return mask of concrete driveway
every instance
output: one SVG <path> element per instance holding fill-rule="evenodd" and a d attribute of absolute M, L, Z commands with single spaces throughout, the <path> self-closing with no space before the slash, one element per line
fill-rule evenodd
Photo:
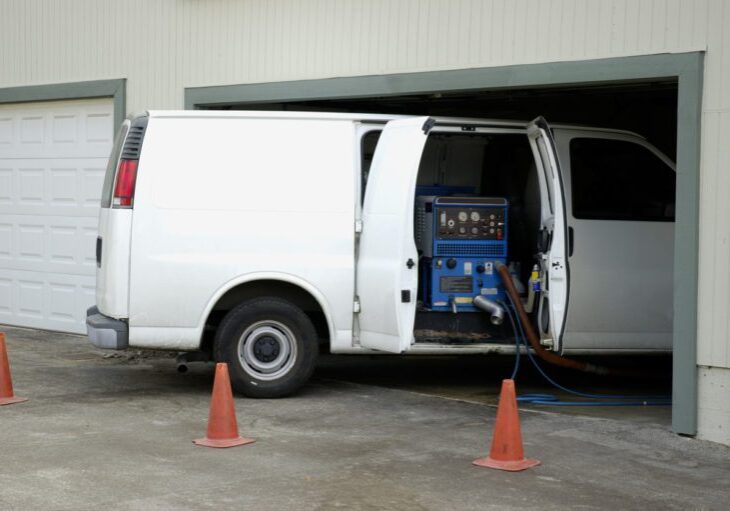
<path fill-rule="evenodd" d="M 84 338 L 29 330 L 6 328 L 16 393 L 31 398 L 30 402 L 0 408 L 0 510 L 182 509 L 415 510 L 476 509 L 726 509 L 730 498 L 730 452 L 726 447 L 672 435 L 660 421 L 635 421 L 533 410 L 521 412 L 526 454 L 540 459 L 544 465 L 522 473 L 506 473 L 473 467 L 470 461 L 486 454 L 496 409 L 486 404 L 441 397 L 405 388 L 389 388 L 331 378 L 339 371 L 332 360 L 298 396 L 280 400 L 235 399 L 241 433 L 257 438 L 256 444 L 220 451 L 194 446 L 190 440 L 204 435 L 213 373 L 212 365 L 192 365 L 188 374 L 178 374 L 170 357 L 105 357 L 106 353 L 92 349 Z M 339 374 L 347 374 L 348 358 Z"/>

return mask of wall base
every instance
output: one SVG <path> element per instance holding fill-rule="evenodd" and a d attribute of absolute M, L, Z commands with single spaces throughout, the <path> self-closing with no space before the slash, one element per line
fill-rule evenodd
<path fill-rule="evenodd" d="M 730 369 L 726 368 L 699 366 L 698 371 L 698 432 L 697 437 L 704 440 L 708 440 L 724 444 L 730 445 Z"/>

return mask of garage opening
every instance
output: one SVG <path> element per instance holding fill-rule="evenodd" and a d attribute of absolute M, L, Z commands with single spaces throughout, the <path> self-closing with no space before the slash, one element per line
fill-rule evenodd
<path fill-rule="evenodd" d="M 529 121 L 538 116 L 544 116 L 552 125 L 573 124 L 631 131 L 640 135 L 674 162 L 677 157 L 678 110 L 698 114 L 695 105 L 687 105 L 687 98 L 695 99 L 694 82 L 687 79 L 686 72 L 666 72 L 667 78 L 624 80 L 589 84 L 505 88 L 501 85 L 488 90 L 443 90 L 414 94 L 389 94 L 389 89 L 402 90 L 408 88 L 401 84 L 376 87 L 384 95 L 374 96 L 371 91 L 360 89 L 361 97 L 341 97 L 353 93 L 345 89 L 327 99 L 322 93 L 312 93 L 312 84 L 303 84 L 291 97 L 318 97 L 314 99 L 283 100 L 285 84 L 270 94 L 277 101 L 267 100 L 264 86 L 239 86 L 248 93 L 241 94 L 242 101 L 235 101 L 234 86 L 219 97 L 226 97 L 226 102 L 219 101 L 212 90 L 188 95 L 188 104 L 196 108 L 234 110 L 303 110 L 448 116 Z M 693 361 L 694 341 L 693 336 L 691 346 L 675 339 L 674 348 L 680 347 L 684 355 L 675 359 L 673 374 L 669 369 L 672 363 L 669 357 L 613 357 L 610 361 L 656 372 L 661 378 L 660 389 L 669 390 L 670 373 L 674 378 L 674 404 L 679 399 L 683 405 L 682 409 L 674 411 L 673 430 L 692 434 L 694 430 L 695 405 L 693 396 L 695 367 Z M 643 213 L 663 217 L 659 221 L 669 226 L 670 236 L 674 238 L 673 217 L 676 211 L 671 203 L 656 203 Z M 565 382 L 601 390 L 600 381 L 577 374 L 561 374 Z M 671 265 L 655 276 L 666 281 L 670 293 L 676 297 L 677 275 Z M 697 149 L 690 144 L 688 153 L 685 139 L 682 146 L 685 169 Z M 676 201 L 675 183 L 661 187 L 663 200 L 671 193 Z M 683 320 L 694 321 L 691 315 L 681 321 L 684 337 L 694 328 Z M 584 200 L 582 206 L 589 216 L 596 201 Z M 621 317 L 609 314 L 609 321 L 621 325 Z M 656 69 L 645 72 L 635 70 L 634 75 L 651 75 Z M 594 150 L 588 144 L 582 148 L 585 155 Z M 691 135 L 690 128 L 679 129 L 680 134 Z M 624 255 L 619 246 L 613 246 L 618 256 Z M 627 193 L 642 186 L 626 187 Z M 590 82 L 594 77 L 586 78 L 575 82 Z M 689 88 L 680 88 L 681 83 L 691 83 Z M 551 76 L 542 83 L 556 82 Z M 328 90 L 331 86 L 323 80 L 323 87 Z M 454 370 L 458 373 L 463 366 L 457 365 Z M 215 101 L 205 101 L 206 94 Z M 686 214 L 682 220 L 686 224 L 689 218 Z M 696 274 L 690 273 L 687 278 L 696 278 Z M 244 101 L 249 96 L 256 101 Z M 585 183 L 589 188 L 597 183 Z M 394 360 L 382 364 L 397 364 Z M 681 252 L 683 259 L 689 254 Z M 589 357 L 589 349 L 583 355 Z"/>

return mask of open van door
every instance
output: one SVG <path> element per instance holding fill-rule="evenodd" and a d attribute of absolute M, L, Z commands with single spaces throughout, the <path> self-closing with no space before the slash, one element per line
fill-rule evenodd
<path fill-rule="evenodd" d="M 569 294 L 568 233 L 563 186 L 557 153 L 551 131 L 544 118 L 540 117 L 530 123 L 527 128 L 528 136 L 535 160 L 540 188 L 541 209 L 540 232 L 538 239 L 538 252 L 541 282 L 542 286 L 537 319 L 542 343 L 558 352 L 562 349 L 562 338 L 565 326 Z"/>
<path fill-rule="evenodd" d="M 409 348 L 413 340 L 418 282 L 418 254 L 414 239 L 414 202 L 418 169 L 426 140 L 433 121 L 426 116 L 387 122 L 379 139 L 370 170 L 364 200 L 362 218 L 362 231 L 359 242 L 356 283 L 356 291 L 360 306 L 358 318 L 360 343 L 363 347 L 395 353 L 401 353 Z"/>

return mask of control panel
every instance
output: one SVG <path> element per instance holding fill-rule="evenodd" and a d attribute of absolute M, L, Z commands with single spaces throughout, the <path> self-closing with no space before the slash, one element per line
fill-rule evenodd
<path fill-rule="evenodd" d="M 503 240 L 504 236 L 504 229 L 506 222 L 504 207 L 450 207 L 442 202 L 437 209 L 437 239 L 499 240 Z"/>
<path fill-rule="evenodd" d="M 439 311 L 458 311 L 469 312 L 478 310 L 472 304 L 473 297 L 480 295 L 493 299 L 504 299 L 504 292 L 495 265 L 497 261 L 507 264 L 508 204 L 504 198 L 478 197 L 458 197 L 418 196 L 416 203 L 416 243 L 422 255 L 421 264 L 422 301 L 426 308 Z"/>

